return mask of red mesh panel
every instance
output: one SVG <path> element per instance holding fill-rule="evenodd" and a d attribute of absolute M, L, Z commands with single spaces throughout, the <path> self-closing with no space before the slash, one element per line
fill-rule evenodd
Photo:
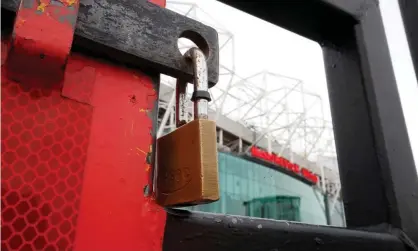
<path fill-rule="evenodd" d="M 20 71 L 27 79 L 19 84 L 9 80 L 15 78 L 5 74 L 6 40 L 2 40 L 2 159 L 2 250 L 69 250 L 73 249 L 90 251 L 113 250 L 161 250 L 166 216 L 165 211 L 143 194 L 144 186 L 148 184 L 151 170 L 146 157 L 152 149 L 153 135 L 151 131 L 153 126 L 152 118 L 156 114 L 157 88 L 156 81 L 134 69 L 129 69 L 74 53 L 68 59 L 63 86 L 42 83 Z M 41 82 L 48 81 L 49 77 L 44 77 Z"/>
<path fill-rule="evenodd" d="M 1 185 L 2 201 L 1 216 L 2 220 L 1 233 L 2 240 L 1 245 L 2 250 L 69 250 L 73 246 L 81 190 L 82 180 L 87 150 L 92 111 L 92 107 L 66 98 L 61 97 L 58 86 L 53 88 L 46 86 L 24 86 L 2 78 L 2 97 L 1 125 L 2 131 L 1 150 L 2 178 Z"/>

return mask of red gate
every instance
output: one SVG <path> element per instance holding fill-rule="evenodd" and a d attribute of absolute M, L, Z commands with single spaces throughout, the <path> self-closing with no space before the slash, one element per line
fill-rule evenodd
<path fill-rule="evenodd" d="M 40 2 L 24 0 L 16 17 L 13 35 L 2 39 L 2 154 L 2 250 L 119 250 L 160 250 L 166 213 L 142 193 L 149 180 L 151 167 L 146 158 L 152 149 L 152 115 L 157 112 L 158 80 L 145 75 L 139 71 L 70 51 L 74 28 L 71 22 L 61 22 L 76 17 L 77 1 L 71 1 L 54 4 L 53 0 Z M 155 1 L 164 6 L 164 1 Z"/>

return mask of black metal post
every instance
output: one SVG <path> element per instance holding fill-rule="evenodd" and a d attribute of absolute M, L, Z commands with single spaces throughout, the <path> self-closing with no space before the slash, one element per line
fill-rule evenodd
<path fill-rule="evenodd" d="M 418 0 L 398 0 L 400 10 L 403 20 L 406 35 L 408 40 L 410 52 L 411 52 L 411 56 L 414 66 L 416 76 L 418 82 Z"/>
<path fill-rule="evenodd" d="M 418 243 L 418 203 L 416 196 L 418 189 L 418 180 L 390 56 L 378 1 L 349 0 L 293 1 L 265 1 L 261 2 L 245 1 L 221 1 L 306 37 L 318 41 L 323 47 L 328 86 L 343 196 L 348 227 L 371 227 L 382 224 L 403 230 Z"/>
<path fill-rule="evenodd" d="M 332 224 L 331 219 L 329 203 L 329 195 L 326 191 L 324 194 L 324 205 L 326 221 L 327 225 L 331 225 Z"/>

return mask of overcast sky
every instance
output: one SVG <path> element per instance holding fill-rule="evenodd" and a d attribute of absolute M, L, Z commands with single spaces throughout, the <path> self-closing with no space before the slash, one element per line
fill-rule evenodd
<path fill-rule="evenodd" d="M 219 26 L 233 33 L 235 40 L 235 71 L 239 76 L 246 77 L 264 70 L 282 74 L 303 80 L 307 88 L 321 95 L 326 105 L 325 114 L 330 119 L 329 103 L 328 99 L 324 66 L 321 49 L 317 43 L 266 22 L 213 0 L 193 0 L 183 1 L 177 2 L 193 2 L 210 15 L 198 13 L 200 19 L 212 18 L 218 22 Z M 398 6 L 397 0 L 380 0 L 383 19 L 387 35 L 402 104 L 417 168 L 418 168 L 418 120 L 416 116 L 418 108 L 418 88 L 405 36 Z M 220 58 L 225 65 L 230 57 L 224 56 Z M 168 7 L 180 8 L 179 5 L 173 5 L 168 1 Z"/>
<path fill-rule="evenodd" d="M 387 34 L 390 51 L 398 87 L 399 94 L 401 98 L 402 105 L 410 139 L 417 170 L 418 173 L 418 86 L 415 75 L 405 34 L 397 0 L 381 0 L 381 10 L 384 22 L 386 34 Z"/>

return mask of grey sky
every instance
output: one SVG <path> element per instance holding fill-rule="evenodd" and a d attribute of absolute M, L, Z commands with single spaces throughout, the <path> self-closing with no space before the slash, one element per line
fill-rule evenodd
<path fill-rule="evenodd" d="M 417 171 L 418 172 L 418 109 L 418 86 L 415 75 L 405 34 L 397 0 L 381 0 L 381 10 L 384 22 L 386 34 L 387 34 L 390 51 L 398 87 L 399 94 L 401 98 L 402 105 L 410 139 L 412 148 L 414 155 Z"/>

